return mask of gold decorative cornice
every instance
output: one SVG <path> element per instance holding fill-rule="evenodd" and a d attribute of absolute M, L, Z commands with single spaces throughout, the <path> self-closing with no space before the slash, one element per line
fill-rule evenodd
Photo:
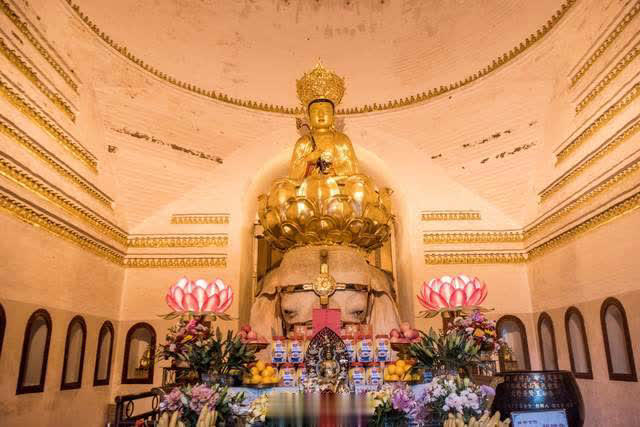
<path fill-rule="evenodd" d="M 171 218 L 171 224 L 229 224 L 229 214 L 173 214 Z"/>
<path fill-rule="evenodd" d="M 571 78 L 571 83 L 570 87 L 573 87 L 586 73 L 591 67 L 612 44 L 633 19 L 640 11 L 640 1 L 637 1 L 631 9 L 609 34 L 607 36 L 594 52 Z"/>
<path fill-rule="evenodd" d="M 422 221 L 456 221 L 477 220 L 481 220 L 480 211 L 426 211 L 421 213 L 421 217 Z"/>
<path fill-rule="evenodd" d="M 51 120 L 33 107 L 27 100 L 12 89 L 4 79 L 0 79 L 0 92 L 13 106 L 46 131 L 66 149 L 77 158 L 83 162 L 90 170 L 97 173 L 97 159 L 88 150 L 73 141 Z"/>
<path fill-rule="evenodd" d="M 29 224 L 37 227 L 77 245 L 83 249 L 117 264 L 122 264 L 123 253 L 93 238 L 61 220 L 54 218 L 35 208 L 28 205 L 24 200 L 20 200 L 17 196 L 3 189 L 4 191 L 0 195 L 0 209 L 13 216 Z"/>
<path fill-rule="evenodd" d="M 540 201 L 543 202 L 569 183 L 581 175 L 587 170 L 593 166 L 600 160 L 612 152 L 617 147 L 640 131 L 640 120 L 636 120 L 636 122 L 629 126 L 617 135 L 582 162 L 574 166 L 570 169 L 562 176 L 540 192 Z"/>
<path fill-rule="evenodd" d="M 9 18 L 22 34 L 34 47 L 69 86 L 77 93 L 78 87 L 72 78 L 44 47 L 29 29 L 27 23 L 22 20 L 11 8 L 9 4 L 4 0 L 0 0 L 0 10 Z"/>
<path fill-rule="evenodd" d="M 541 256 L 549 251 L 575 239 L 590 231 L 594 230 L 640 207 L 640 190 L 625 199 L 588 218 L 576 225 L 526 251 L 520 252 L 492 252 L 456 251 L 446 252 L 442 251 L 425 253 L 425 264 L 514 264 L 527 262 Z"/>
<path fill-rule="evenodd" d="M 69 104 L 59 95 L 48 88 L 39 78 L 32 68 L 18 55 L 16 51 L 10 48 L 0 36 L 0 51 L 25 77 L 32 82 L 35 87 L 42 93 L 74 123 L 76 117 Z"/>
<path fill-rule="evenodd" d="M 214 267 L 223 268 L 227 266 L 226 259 L 226 255 L 215 255 L 213 256 L 191 257 L 144 257 L 126 256 L 124 260 L 124 266 L 127 268 L 195 268 L 199 267 L 204 268 Z"/>
<path fill-rule="evenodd" d="M 19 129 L 5 117 L 0 114 L 0 132 L 8 136 L 56 171 L 61 176 L 75 185 L 106 207 L 112 210 L 112 199 L 94 186 L 69 166 L 50 152 L 35 140 Z"/>
<path fill-rule="evenodd" d="M 495 59 L 490 64 L 461 80 L 410 96 L 389 101 L 385 103 L 375 103 L 357 107 L 337 109 L 336 113 L 340 115 L 350 115 L 395 109 L 420 103 L 468 85 L 496 70 L 513 60 L 545 36 L 559 21 L 574 4 L 577 0 L 566 0 L 544 25 L 512 49 Z M 103 31 L 71 0 L 66 0 L 76 14 L 92 31 L 108 45 L 136 65 L 160 79 L 170 84 L 193 93 L 215 100 L 234 105 L 256 110 L 279 113 L 298 115 L 304 113 L 303 109 L 299 107 L 287 107 L 280 105 L 269 105 L 249 100 L 236 99 L 224 94 L 201 88 L 195 85 L 181 81 L 151 66 L 130 52 L 128 48 L 112 40 L 110 36 Z"/>
<path fill-rule="evenodd" d="M 50 184 L 24 166 L 21 165 L 4 153 L 0 152 L 0 174 L 27 189 L 42 198 L 47 200 L 72 215 L 80 219 L 87 224 L 101 233 L 113 239 L 122 245 L 126 245 L 127 241 L 127 234 L 100 216 Z"/>
<path fill-rule="evenodd" d="M 640 53 L 640 41 L 610 70 L 604 78 L 599 81 L 596 85 L 577 105 L 575 109 L 576 114 L 580 112 L 593 100 L 637 57 Z"/>
<path fill-rule="evenodd" d="M 527 259 L 526 253 L 518 252 L 461 252 L 428 252 L 424 254 L 426 264 L 516 264 L 525 263 Z"/>
<path fill-rule="evenodd" d="M 187 235 L 133 235 L 129 234 L 127 240 L 127 247 L 132 248 L 182 248 L 205 247 L 217 247 L 219 248 L 228 246 L 228 236 L 225 234 L 209 234 Z"/>
<path fill-rule="evenodd" d="M 423 240 L 423 244 L 442 244 L 473 243 L 505 243 L 520 242 L 524 241 L 524 235 L 522 231 L 501 231 L 456 231 L 434 232 L 428 232 L 424 233 Z"/>
<path fill-rule="evenodd" d="M 640 94 L 640 83 L 637 83 L 628 91 L 614 104 L 606 110 L 593 122 L 583 131 L 567 145 L 556 154 L 557 164 L 559 164 L 566 159 L 580 146 L 592 136 L 601 128 L 634 101 Z"/>

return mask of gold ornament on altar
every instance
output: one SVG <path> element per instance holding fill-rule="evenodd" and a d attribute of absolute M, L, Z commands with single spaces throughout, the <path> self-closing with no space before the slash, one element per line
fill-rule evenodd
<path fill-rule="evenodd" d="M 309 245 L 346 245 L 370 251 L 379 247 L 389 238 L 390 229 L 389 224 L 392 220 L 391 205 L 392 190 L 388 188 L 378 189 L 367 175 L 362 174 L 351 142 L 347 136 L 334 128 L 334 108 L 341 100 L 345 90 L 344 80 L 318 64 L 316 68 L 297 81 L 297 94 L 309 114 L 310 132 L 298 139 L 293 150 L 288 176 L 274 181 L 268 194 L 259 195 L 259 219 L 264 229 L 264 236 L 271 245 L 280 250 Z"/>
<path fill-rule="evenodd" d="M 320 274 L 316 278 L 313 284 L 313 290 L 320 298 L 320 302 L 321 306 L 327 306 L 329 302 L 329 297 L 335 292 L 337 285 L 336 281 L 332 275 L 329 272 L 327 261 L 328 254 L 326 250 L 322 250 L 321 253 L 321 269 Z"/>

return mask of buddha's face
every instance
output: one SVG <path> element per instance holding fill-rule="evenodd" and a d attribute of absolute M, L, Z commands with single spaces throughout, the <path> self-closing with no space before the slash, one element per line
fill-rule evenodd
<path fill-rule="evenodd" d="M 329 102 L 325 101 L 313 102 L 309 107 L 309 116 L 311 127 L 315 129 L 324 129 L 329 128 L 333 125 L 334 117 L 334 109 L 333 105 Z"/>

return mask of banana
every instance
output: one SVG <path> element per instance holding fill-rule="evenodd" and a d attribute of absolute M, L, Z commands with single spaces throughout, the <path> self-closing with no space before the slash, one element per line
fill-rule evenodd
<path fill-rule="evenodd" d="M 158 427 L 168 427 L 169 423 L 169 413 L 167 412 L 163 412 L 160 418 L 158 423 Z"/>
<path fill-rule="evenodd" d="M 169 422 L 169 427 L 177 427 L 179 412 L 180 411 L 174 411 Z"/>

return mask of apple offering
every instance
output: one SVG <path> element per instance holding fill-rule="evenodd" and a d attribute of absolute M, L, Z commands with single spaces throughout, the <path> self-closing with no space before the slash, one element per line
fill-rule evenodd
<path fill-rule="evenodd" d="M 241 329 L 238 335 L 242 341 L 242 342 L 246 343 L 257 344 L 268 344 L 268 341 L 263 337 L 259 335 L 254 331 L 252 329 L 250 325 L 244 325 Z"/>
<path fill-rule="evenodd" d="M 400 330 L 395 328 L 391 330 L 389 334 L 391 343 L 408 343 L 415 342 L 419 341 L 419 334 L 418 330 L 412 328 L 408 322 L 403 322 L 400 326 Z"/>

